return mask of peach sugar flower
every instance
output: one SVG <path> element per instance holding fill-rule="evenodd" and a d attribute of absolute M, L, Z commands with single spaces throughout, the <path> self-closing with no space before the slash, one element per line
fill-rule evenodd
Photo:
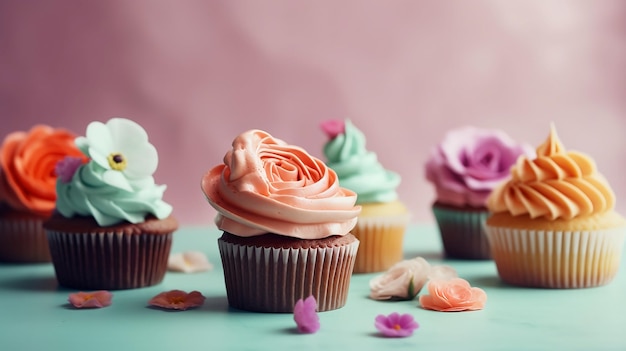
<path fill-rule="evenodd" d="M 460 278 L 453 278 L 451 279 L 437 279 L 429 281 L 427 288 L 430 295 L 421 295 L 419 299 L 422 308 L 432 310 L 446 312 L 467 311 L 478 310 L 483 309 L 487 299 L 485 291 L 479 288 L 470 286 L 469 282 Z"/>
<path fill-rule="evenodd" d="M 165 309 L 184 310 L 200 306 L 205 302 L 205 298 L 199 291 L 193 291 L 189 293 L 181 290 L 172 290 L 163 292 L 153 297 L 148 303 L 149 305 Z"/>
<path fill-rule="evenodd" d="M 69 294 L 68 301 L 76 308 L 100 308 L 109 306 L 112 302 L 112 295 L 109 291 L 99 290 L 101 291 L 87 292 L 81 292 Z"/>

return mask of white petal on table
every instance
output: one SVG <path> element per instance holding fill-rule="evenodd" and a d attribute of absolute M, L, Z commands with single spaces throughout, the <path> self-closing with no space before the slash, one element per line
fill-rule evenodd
<path fill-rule="evenodd" d="M 212 269 L 213 265 L 209 261 L 207 257 L 204 253 L 196 251 L 186 251 L 188 252 L 177 253 L 171 254 L 168 261 L 168 270 L 176 272 L 191 273 L 207 271 Z"/>

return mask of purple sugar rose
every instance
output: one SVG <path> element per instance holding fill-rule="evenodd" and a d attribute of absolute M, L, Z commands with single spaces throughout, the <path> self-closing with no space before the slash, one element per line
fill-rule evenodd
<path fill-rule="evenodd" d="M 484 207 L 488 196 L 495 187 L 510 176 L 510 169 L 515 163 L 519 156 L 524 155 L 531 158 L 535 158 L 535 150 L 529 145 L 516 142 L 503 131 L 470 127 L 465 127 L 449 131 L 445 136 L 442 142 L 432 151 L 426 166 L 426 178 L 435 185 L 437 196 L 437 202 L 460 207 L 466 206 L 479 207 Z"/>

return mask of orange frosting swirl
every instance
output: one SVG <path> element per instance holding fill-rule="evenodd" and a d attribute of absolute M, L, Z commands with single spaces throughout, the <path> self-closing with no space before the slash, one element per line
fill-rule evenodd
<path fill-rule="evenodd" d="M 58 161 L 67 156 L 84 157 L 80 151 L 74 143 L 75 135 L 68 131 L 61 129 L 56 129 L 43 125 L 36 125 L 27 132 L 13 132 L 5 137 L 0 152 L 0 200 L 15 210 L 26 211 L 45 216 L 50 215 L 55 208 L 56 192 L 56 180 L 55 167 Z"/>
<path fill-rule="evenodd" d="M 230 150 L 225 154 L 224 163 L 211 169 L 202 179 L 202 188 L 209 202 L 218 212 L 216 223 L 220 229 L 243 237 L 272 233 L 306 239 L 317 239 L 335 235 L 345 235 L 355 226 L 360 207 L 354 205 L 356 201 L 356 193 L 339 186 L 337 175 L 320 160 L 310 155 L 304 150 L 296 146 L 290 145 L 260 130 L 251 130 L 236 137 Z"/>
<path fill-rule="evenodd" d="M 553 126 L 548 139 L 537 148 L 537 158 L 532 160 L 521 156 L 511 171 L 511 179 L 495 189 L 488 199 L 488 207 L 490 211 L 495 213 L 508 211 L 513 216 L 528 214 L 532 218 L 543 217 L 550 220 L 560 218 L 565 219 L 605 212 L 613 209 L 615 202 L 615 196 L 608 183 L 602 175 L 598 173 L 594 161 L 588 156 L 578 152 L 566 151 L 559 139 Z"/>

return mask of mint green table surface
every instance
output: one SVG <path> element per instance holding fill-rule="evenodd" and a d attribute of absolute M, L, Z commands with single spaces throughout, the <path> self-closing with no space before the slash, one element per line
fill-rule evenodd
<path fill-rule="evenodd" d="M 441 244 L 435 227 L 430 225 L 416 225 L 409 228 L 405 241 L 405 258 L 421 256 L 433 264 L 446 263 L 456 268 L 460 276 L 487 292 L 488 300 L 484 310 L 472 312 L 446 313 L 422 310 L 416 301 L 382 302 L 368 299 L 369 281 L 375 274 L 353 275 L 347 305 L 338 310 L 319 313 L 321 328 L 316 334 L 304 335 L 296 333 L 292 314 L 265 314 L 236 311 L 228 307 L 216 240 L 220 232 L 213 228 L 183 228 L 175 234 L 172 252 L 196 250 L 205 252 L 215 267 L 212 271 L 192 274 L 168 273 L 162 283 L 156 286 L 132 290 L 114 291 L 113 304 L 103 309 L 75 310 L 67 304 L 68 294 L 75 291 L 58 287 L 51 264 L 25 265 L 0 264 L 0 351 L 27 350 L 257 350 L 432 350 L 626 350 L 626 261 L 613 283 L 603 287 L 572 290 L 553 290 L 518 288 L 505 285 L 498 279 L 494 263 L 490 261 L 444 260 L 441 255 Z M 171 312 L 148 308 L 147 301 L 156 294 L 170 289 L 198 290 L 207 297 L 205 304 L 197 309 L 180 312 Z M 381 338 L 374 327 L 374 319 L 377 314 L 388 314 L 395 311 L 412 314 L 421 326 L 411 337 L 395 339 Z"/>

